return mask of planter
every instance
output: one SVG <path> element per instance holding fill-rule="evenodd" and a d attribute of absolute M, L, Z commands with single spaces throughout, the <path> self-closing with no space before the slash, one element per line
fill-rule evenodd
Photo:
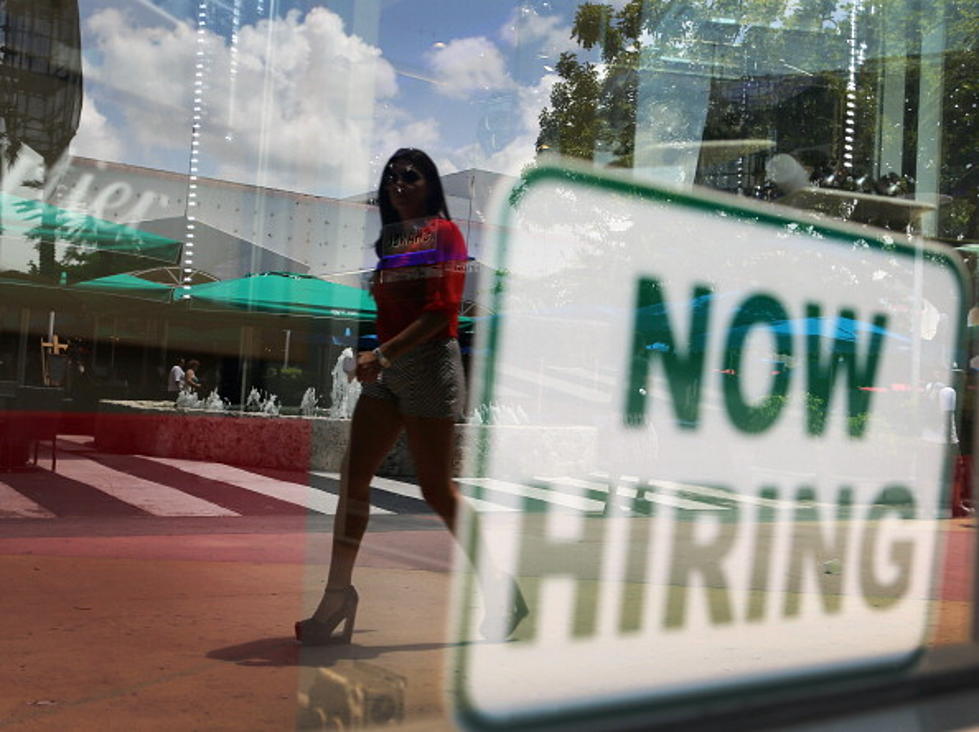
<path fill-rule="evenodd" d="M 197 410 L 179 411 L 169 402 L 105 400 L 100 401 L 95 430 L 95 446 L 101 451 L 219 462 L 237 466 L 339 472 L 349 439 L 350 421 L 325 417 L 279 416 L 239 412 L 211 413 Z M 595 463 L 595 429 L 587 427 L 560 427 L 477 425 L 456 425 L 456 453 L 453 459 L 455 474 L 473 475 L 476 468 L 476 452 L 481 440 L 490 439 L 494 449 L 506 450 L 509 473 L 505 477 L 521 478 L 537 474 L 581 474 Z M 378 475 L 394 477 L 414 477 L 415 471 L 402 434 L 379 468 Z"/>

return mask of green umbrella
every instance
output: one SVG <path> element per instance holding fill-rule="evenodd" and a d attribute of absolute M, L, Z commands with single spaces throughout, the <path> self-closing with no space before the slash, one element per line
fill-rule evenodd
<path fill-rule="evenodd" d="M 173 286 L 147 280 L 132 274 L 124 273 L 102 277 L 78 283 L 75 287 L 87 289 L 112 294 L 124 295 L 161 302 L 170 301 Z"/>
<path fill-rule="evenodd" d="M 309 275 L 284 272 L 266 272 L 237 279 L 200 284 L 176 291 L 175 297 L 189 300 L 191 309 L 231 309 L 257 311 L 267 313 L 319 317 L 350 318 L 372 321 L 375 317 L 376 308 L 369 294 L 361 289 L 325 281 Z"/>
<path fill-rule="evenodd" d="M 80 213 L 69 211 L 41 201 L 21 198 L 4 192 L 0 197 L 0 225 L 5 235 L 15 235 L 66 243 L 101 251 L 115 252 L 146 257 L 171 263 L 179 262 L 182 243 L 168 238 Z"/>

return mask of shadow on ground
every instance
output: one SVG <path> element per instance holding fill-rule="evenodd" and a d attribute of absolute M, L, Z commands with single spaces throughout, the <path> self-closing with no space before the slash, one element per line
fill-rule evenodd
<path fill-rule="evenodd" d="M 392 653 L 430 651 L 461 646 L 465 643 L 421 643 L 393 645 L 363 645 L 357 642 L 347 645 L 308 647 L 300 646 L 292 636 L 260 639 L 216 649 L 207 653 L 207 658 L 248 666 L 266 667 L 299 666 L 316 668 L 327 667 L 341 660 L 360 660 L 373 659 Z M 372 630 L 356 631 L 355 636 L 370 634 Z"/>

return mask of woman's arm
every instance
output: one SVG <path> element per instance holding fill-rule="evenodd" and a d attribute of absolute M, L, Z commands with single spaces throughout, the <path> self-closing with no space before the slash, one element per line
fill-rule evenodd
<path fill-rule="evenodd" d="M 450 314 L 445 311 L 424 311 L 419 317 L 407 326 L 395 336 L 384 343 L 380 349 L 385 359 L 393 361 L 444 328 L 450 320 Z M 357 376 L 360 381 L 369 383 L 376 380 L 382 366 L 373 352 L 364 352 L 358 356 Z"/>

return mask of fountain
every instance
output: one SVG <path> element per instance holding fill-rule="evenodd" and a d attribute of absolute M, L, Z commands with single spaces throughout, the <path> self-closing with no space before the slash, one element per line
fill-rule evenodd
<path fill-rule="evenodd" d="M 328 416 L 333 419 L 350 419 L 361 391 L 360 382 L 355 379 L 356 361 L 352 348 L 347 347 L 343 350 L 332 370 L 331 405 L 328 410 Z"/>
<path fill-rule="evenodd" d="M 204 402 L 204 411 L 212 413 L 223 413 L 227 411 L 229 404 L 219 396 L 216 390 L 212 390 Z"/>
<path fill-rule="evenodd" d="M 213 390 L 204 400 L 189 390 L 171 401 L 100 400 L 94 440 L 101 451 L 213 461 L 233 465 L 295 470 L 340 471 L 349 440 L 350 420 L 361 392 L 361 384 L 355 379 L 356 357 L 353 348 L 345 348 L 331 370 L 330 408 L 318 409 L 319 398 L 314 387 L 306 388 L 299 407 L 282 409 L 277 396 L 252 387 L 240 409 L 233 409 Z M 534 425 L 521 407 L 496 402 L 477 406 L 467 416 L 465 423 L 456 426 L 456 453 L 453 458 L 456 473 L 473 475 L 478 466 L 467 461 L 475 457 L 482 445 L 491 445 L 515 457 L 510 467 L 515 475 L 537 474 L 557 465 L 570 472 L 590 464 L 595 450 L 595 427 L 580 425 Z M 380 467 L 379 474 L 390 476 L 411 476 L 415 474 L 403 433 Z"/>
<path fill-rule="evenodd" d="M 244 411 L 254 413 L 258 413 L 273 416 L 280 416 L 281 408 L 278 397 L 270 393 L 265 393 L 264 398 L 262 392 L 255 387 L 252 387 L 246 399 Z"/>
<path fill-rule="evenodd" d="M 261 394 L 256 387 L 252 387 L 246 399 L 244 407 L 244 411 L 249 412 L 257 412 L 261 411 Z"/>
<path fill-rule="evenodd" d="M 308 387 L 305 391 L 301 400 L 300 407 L 300 412 L 303 416 L 308 418 L 317 416 L 317 407 L 318 399 L 315 387 Z"/>
<path fill-rule="evenodd" d="M 210 394 L 204 399 L 199 398 L 196 393 L 190 390 L 182 390 L 178 395 L 175 402 L 176 408 L 181 411 L 192 410 L 201 410 L 211 413 L 223 413 L 227 411 L 228 407 L 228 403 L 220 397 L 216 390 L 212 390 Z"/>
<path fill-rule="evenodd" d="M 202 402 L 196 394 L 195 392 L 187 390 L 181 390 L 176 397 L 175 405 L 178 410 L 198 409 L 202 408 Z"/>

